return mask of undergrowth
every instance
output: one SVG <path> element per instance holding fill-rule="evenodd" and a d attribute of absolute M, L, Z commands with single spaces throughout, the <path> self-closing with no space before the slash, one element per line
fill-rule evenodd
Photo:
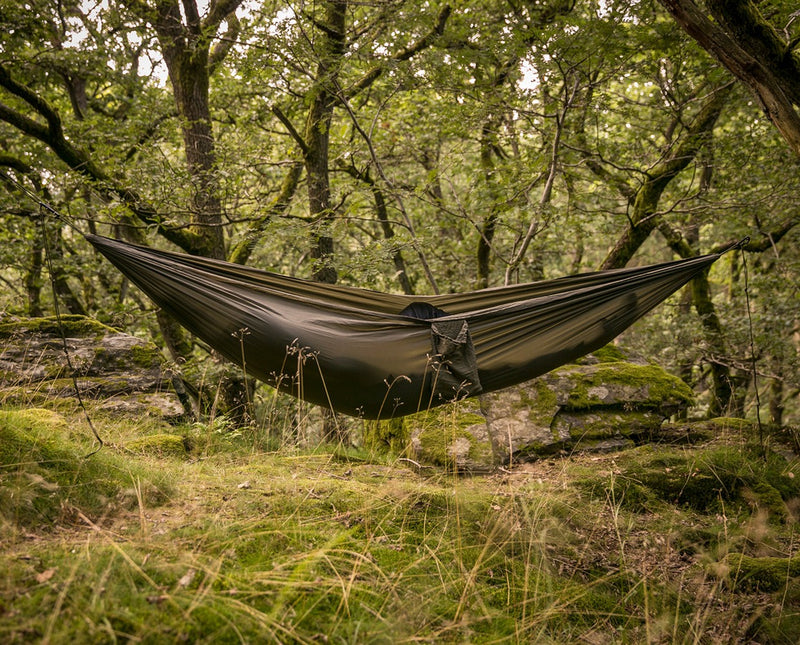
<path fill-rule="evenodd" d="M 0 412 L 2 539 L 0 591 L 0 638 L 1 642 L 383 643 L 438 642 L 467 643 L 641 643 L 792 642 L 800 622 L 800 569 L 794 535 L 797 521 L 797 463 L 772 452 L 764 462 L 739 435 L 719 438 L 708 445 L 641 448 L 613 455 L 587 455 L 545 460 L 492 475 L 467 478 L 350 449 L 281 450 L 246 431 L 232 432 L 223 425 L 173 428 L 109 419 L 100 421 L 109 445 L 89 458 L 81 421 L 42 411 Z"/>

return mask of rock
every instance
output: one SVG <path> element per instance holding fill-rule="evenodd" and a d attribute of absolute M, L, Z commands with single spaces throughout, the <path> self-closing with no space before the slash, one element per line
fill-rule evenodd
<path fill-rule="evenodd" d="M 462 472 L 482 472 L 494 468 L 494 452 L 485 417 L 481 412 L 478 401 L 472 398 L 450 405 L 407 417 L 403 424 L 410 439 L 409 450 L 412 456 L 422 461 L 451 470 Z"/>
<path fill-rule="evenodd" d="M 690 405 L 693 399 L 691 388 L 658 366 L 616 361 L 614 362 L 565 366 L 531 381 L 482 397 L 482 405 L 493 440 L 496 458 L 503 463 L 564 451 L 617 449 L 629 445 L 658 431 L 665 419 Z"/>
<path fill-rule="evenodd" d="M 72 399 L 76 394 L 64 347 L 63 330 L 69 359 L 75 372 L 76 381 L 82 398 L 92 400 L 97 408 L 138 416 L 144 414 L 161 416 L 167 419 L 176 419 L 185 414 L 182 405 L 172 389 L 161 352 L 153 343 L 115 330 L 87 317 L 70 315 L 61 317 L 61 328 L 56 317 L 32 318 L 0 317 L 0 395 L 6 400 L 18 400 L 27 404 L 56 399 Z"/>
<path fill-rule="evenodd" d="M 758 590 L 764 592 L 775 591 L 785 588 L 788 582 L 800 577 L 800 555 L 789 557 L 753 557 L 740 553 L 733 552 L 726 555 L 718 566 L 714 568 L 717 575 L 728 582 L 732 589 L 738 591 L 747 591 Z"/>
<path fill-rule="evenodd" d="M 461 471 L 478 472 L 515 461 L 523 461 L 564 452 L 618 450 L 651 438 L 658 432 L 666 418 L 688 407 L 693 401 L 692 391 L 686 384 L 657 366 L 620 360 L 620 350 L 596 354 L 578 365 L 569 365 L 517 386 L 431 411 L 369 426 L 365 436 L 365 444 L 374 448 L 397 451 L 402 446 L 408 456 L 422 462 Z M 604 362 L 606 355 L 613 362 Z"/>

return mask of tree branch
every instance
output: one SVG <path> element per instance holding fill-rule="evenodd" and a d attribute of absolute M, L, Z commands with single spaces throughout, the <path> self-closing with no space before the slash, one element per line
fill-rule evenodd
<path fill-rule="evenodd" d="M 309 148 L 307 143 L 294 126 L 289 118 L 285 114 L 278 105 L 272 105 L 271 110 L 273 113 L 281 122 L 284 125 L 291 136 L 300 149 L 304 158 L 307 158 L 309 153 Z"/>
<path fill-rule="evenodd" d="M 793 150 L 800 155 L 800 117 L 795 109 L 791 87 L 797 83 L 798 79 L 783 73 L 779 76 L 769 61 L 760 60 L 758 52 L 761 48 L 757 36 L 742 39 L 742 33 L 758 32 L 756 24 L 742 25 L 736 31 L 739 42 L 719 24 L 710 20 L 692 0 L 659 0 L 677 22 L 694 40 L 715 57 L 732 73 L 750 88 L 767 116 Z M 787 78 L 794 82 L 786 84 Z M 730 4 L 736 5 L 736 0 Z"/>
<path fill-rule="evenodd" d="M 287 210 L 296 191 L 305 165 L 298 161 L 291 165 L 284 178 L 278 195 L 263 215 L 252 222 L 245 233 L 229 254 L 229 261 L 240 264 L 245 264 L 248 260 L 267 225 L 276 217 L 283 215 Z"/>
<path fill-rule="evenodd" d="M 234 11 L 226 15 L 227 28 L 225 32 L 210 52 L 208 65 L 209 69 L 209 75 L 213 75 L 216 70 L 223 61 L 237 40 L 241 30 L 241 24 Z"/>
<path fill-rule="evenodd" d="M 445 5 L 437 16 L 437 21 L 433 28 L 425 35 L 410 45 L 392 55 L 389 59 L 394 62 L 400 62 L 408 60 L 421 51 L 431 46 L 443 33 L 448 19 L 452 11 L 450 5 Z M 349 100 L 365 89 L 372 85 L 384 72 L 387 66 L 383 61 L 372 68 L 358 81 L 352 85 L 345 91 L 344 96 Z"/>
<path fill-rule="evenodd" d="M 710 96 L 689 125 L 684 135 L 674 148 L 671 155 L 662 159 L 647 172 L 647 178 L 637 191 L 632 201 L 632 212 L 630 225 L 618 240 L 601 265 L 601 269 L 610 269 L 624 266 L 657 226 L 659 220 L 655 215 L 660 198 L 669 183 L 695 158 L 699 151 L 706 143 L 720 115 L 732 87 L 730 83 L 716 91 Z"/>
<path fill-rule="evenodd" d="M 15 81 L 4 67 L 0 64 L 0 86 L 22 99 L 47 121 L 47 126 L 5 105 L 0 102 L 0 119 L 8 123 L 22 132 L 44 143 L 65 163 L 72 169 L 91 180 L 95 189 L 106 198 L 117 197 L 145 224 L 155 226 L 160 234 L 189 253 L 196 252 L 201 241 L 200 237 L 192 231 L 185 229 L 175 229 L 164 227 L 156 209 L 145 201 L 136 191 L 121 184 L 94 162 L 86 151 L 72 144 L 65 136 L 58 113 L 48 103 L 29 88 Z"/>

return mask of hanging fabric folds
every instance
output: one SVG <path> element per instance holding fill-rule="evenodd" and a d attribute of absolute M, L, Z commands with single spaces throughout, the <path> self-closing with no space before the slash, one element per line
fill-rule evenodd
<path fill-rule="evenodd" d="M 430 296 L 395 295 L 292 278 L 226 262 L 143 247 L 98 236 L 86 236 L 90 243 L 158 305 L 227 359 L 244 366 L 249 374 L 299 398 L 351 416 L 375 419 L 402 416 L 465 397 L 509 387 L 542 374 L 602 347 L 716 260 L 720 253 L 649 266 L 582 274 L 533 283 L 486 289 L 467 293 Z"/>

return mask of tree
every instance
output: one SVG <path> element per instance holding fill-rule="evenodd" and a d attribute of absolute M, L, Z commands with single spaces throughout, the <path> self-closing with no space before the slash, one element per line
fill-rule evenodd
<path fill-rule="evenodd" d="M 785 398 L 800 385 L 795 348 L 777 319 L 792 317 L 788 286 L 796 275 L 798 159 L 760 114 L 754 98 L 677 26 L 659 3 L 494 1 L 366 3 L 332 0 L 288 6 L 275 0 L 255 4 L 158 0 L 85 6 L 75 1 L 33 0 L 24 7 L 3 7 L 0 73 L 0 163 L 9 177 L 44 196 L 77 221 L 79 228 L 309 277 L 408 293 L 459 290 L 690 255 L 717 249 L 748 234 L 754 323 L 763 358 Z M 624 340 L 685 374 L 714 413 L 741 401 L 748 348 L 743 320 L 742 267 L 726 257 L 689 293 L 696 311 L 683 317 L 665 306 Z M 200 384 L 208 355 L 154 311 L 72 233 L 47 224 L 63 306 L 151 332 Z M 3 253 L 0 280 L 11 287 L 3 305 L 16 312 L 47 312 L 51 307 L 38 210 L 11 182 L 0 193 L 0 243 L 24 239 L 29 254 Z M 780 4 L 768 21 L 777 35 L 789 12 Z M 719 18 L 713 24 L 735 35 L 735 21 Z M 796 413 L 787 402 L 784 420 Z"/>
<path fill-rule="evenodd" d="M 797 11 L 787 16 L 783 8 L 775 14 L 784 19 L 783 35 L 761 13 L 756 5 L 749 0 L 707 0 L 706 6 L 710 16 L 703 12 L 693 0 L 660 0 L 681 27 L 705 49 L 715 57 L 753 92 L 765 113 L 794 151 L 800 155 L 800 86 L 800 55 L 796 50 L 800 38 L 788 35 L 797 17 Z"/>

